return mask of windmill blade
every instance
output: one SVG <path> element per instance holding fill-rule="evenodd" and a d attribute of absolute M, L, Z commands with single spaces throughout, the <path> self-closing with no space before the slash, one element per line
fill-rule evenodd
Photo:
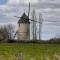
<path fill-rule="evenodd" d="M 35 21 L 31 19 L 28 20 L 32 21 L 39 23 L 42 23 L 43 21 L 43 18 L 40 16 L 42 20 L 41 22 L 39 21 Z M 45 20 L 44 22 L 49 22 L 54 23 L 52 22 L 56 22 L 58 21 L 53 21 Z M 15 16 L 9 16 L 11 17 L 20 18 L 22 17 Z M 6 16 L 8 15 L 3 15 Z M 26 19 L 25 17 L 24 19 Z M 59 22 L 60 22 L 59 20 L 58 23 Z"/>

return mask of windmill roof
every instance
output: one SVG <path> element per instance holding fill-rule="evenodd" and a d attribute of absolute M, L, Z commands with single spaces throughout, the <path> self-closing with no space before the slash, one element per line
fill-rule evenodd
<path fill-rule="evenodd" d="M 19 23 L 30 23 L 29 20 L 29 18 L 24 12 L 18 22 Z"/>

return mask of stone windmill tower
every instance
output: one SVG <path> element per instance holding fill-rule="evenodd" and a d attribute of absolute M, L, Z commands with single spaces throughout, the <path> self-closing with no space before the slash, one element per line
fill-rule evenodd
<path fill-rule="evenodd" d="M 27 17 L 26 13 L 23 13 L 18 22 L 17 35 L 17 39 L 20 40 L 29 40 L 30 38 L 30 25 L 29 18 L 30 6 L 30 2 L 29 4 L 29 10 L 28 15 Z"/>
<path fill-rule="evenodd" d="M 30 25 L 29 18 L 24 12 L 23 14 L 19 20 L 18 23 L 17 36 L 18 40 L 28 40 L 29 39 L 29 35 L 30 31 L 29 32 L 30 28 Z"/>

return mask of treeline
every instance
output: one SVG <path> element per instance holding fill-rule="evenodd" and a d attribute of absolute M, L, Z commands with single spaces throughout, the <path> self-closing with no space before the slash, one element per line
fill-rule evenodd
<path fill-rule="evenodd" d="M 8 39 L 8 40 L 4 42 L 5 41 L 0 41 L 0 43 L 31 43 L 44 44 L 60 44 L 60 39 L 58 40 L 59 39 L 55 40 L 46 40 L 48 41 L 44 40 L 27 40 L 23 41 L 25 40 L 20 40 Z"/>
<path fill-rule="evenodd" d="M 45 44 L 60 44 L 60 39 L 55 39 L 57 40 L 53 39 L 49 39 L 51 40 L 30 40 L 24 41 L 22 40 L 18 41 L 18 40 L 14 42 L 21 43 L 34 43 Z"/>
<path fill-rule="evenodd" d="M 0 41 L 0 43 L 31 43 L 44 44 L 60 44 L 60 39 L 53 40 L 55 39 L 49 40 L 27 40 L 23 41 L 25 40 L 19 40 L 9 39 L 7 40 L 3 41 L 5 40 Z"/>
<path fill-rule="evenodd" d="M 8 43 L 34 43 L 45 44 L 60 44 L 60 39 L 56 39 L 58 40 L 45 40 L 47 41 L 43 40 L 25 40 L 27 41 L 21 40 L 8 40 Z"/>

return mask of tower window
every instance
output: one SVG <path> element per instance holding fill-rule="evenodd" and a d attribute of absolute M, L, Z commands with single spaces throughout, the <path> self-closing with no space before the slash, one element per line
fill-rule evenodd
<path fill-rule="evenodd" d="M 20 23 L 19 26 L 20 28 Z"/>

